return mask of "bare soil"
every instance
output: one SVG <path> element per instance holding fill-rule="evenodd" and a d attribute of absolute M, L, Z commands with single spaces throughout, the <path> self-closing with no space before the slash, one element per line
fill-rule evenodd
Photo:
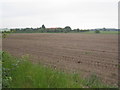
<path fill-rule="evenodd" d="M 10 52 L 11 54 L 15 56 L 19 56 L 23 55 L 28 54 L 31 56 L 33 62 L 37 62 L 46 65 L 65 71 L 71 72 L 75 72 L 79 73 L 83 76 L 87 76 L 92 74 L 96 74 L 98 76 L 105 82 L 109 84 L 116 85 L 117 85 L 118 79 L 118 35 L 106 34 L 91 34 L 63 33 L 34 33 L 30 34 L 11 34 L 6 38 L 4 38 L 2 42 L 3 46 L 3 50 L 6 51 Z"/>

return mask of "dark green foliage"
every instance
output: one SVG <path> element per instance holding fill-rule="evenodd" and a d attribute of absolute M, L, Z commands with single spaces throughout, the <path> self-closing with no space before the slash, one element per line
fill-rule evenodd
<path fill-rule="evenodd" d="M 89 29 L 78 29 L 80 28 L 74 29 L 72 30 L 70 26 L 66 26 L 65 28 L 56 27 L 58 28 L 46 28 L 44 24 L 43 23 L 42 27 L 36 28 L 24 28 L 18 29 L 20 28 L 10 29 L 10 31 L 2 31 L 3 34 L 3 32 L 7 33 L 5 32 L 9 33 L 7 32 L 18 33 L 87 33 L 85 34 L 94 33 L 98 34 L 96 33 L 107 34 L 117 34 L 120 32 L 114 31 L 107 31 L 107 29 L 105 28 L 97 30 L 99 29 L 94 29 L 97 31 L 93 31 Z"/>
<path fill-rule="evenodd" d="M 71 31 L 71 27 L 67 26 L 64 28 L 64 32 L 66 33 Z"/>
<path fill-rule="evenodd" d="M 103 31 L 106 31 L 106 28 L 103 28 Z"/>
<path fill-rule="evenodd" d="M 8 33 L 8 34 L 12 32 L 10 31 L 2 31 L 2 33 Z"/>
<path fill-rule="evenodd" d="M 67 26 L 64 28 L 46 28 L 44 24 L 43 23 L 42 27 L 38 28 L 29 28 L 17 29 L 19 28 L 14 29 L 10 29 L 11 32 L 16 33 L 64 33 L 71 32 L 72 31 L 71 27 Z"/>
<path fill-rule="evenodd" d="M 12 73 L 17 67 L 18 62 L 19 63 L 16 58 L 12 58 L 14 57 L 10 58 L 12 57 L 8 54 L 5 53 L 7 52 L 3 52 L 2 55 L 3 59 L 2 60 L 2 87 L 5 88 L 10 86 L 10 82 L 12 81 Z M 11 60 L 12 59 L 14 60 Z"/>
<path fill-rule="evenodd" d="M 42 29 L 46 29 L 43 23 L 42 28 Z"/>
<path fill-rule="evenodd" d="M 80 32 L 89 32 L 89 30 L 80 30 Z"/>
<path fill-rule="evenodd" d="M 78 32 L 81 30 L 77 29 L 77 33 Z"/>
<path fill-rule="evenodd" d="M 100 31 L 98 30 L 96 30 L 95 33 L 100 33 Z"/>

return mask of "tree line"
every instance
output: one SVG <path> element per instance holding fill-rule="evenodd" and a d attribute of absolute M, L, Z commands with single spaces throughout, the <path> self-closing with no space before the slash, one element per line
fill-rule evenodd
<path fill-rule="evenodd" d="M 22 33 L 27 32 L 25 33 L 29 32 L 27 33 L 33 33 L 37 32 L 42 33 L 59 33 L 62 32 L 60 33 L 64 32 L 62 33 L 75 32 L 85 32 L 90 30 L 81 30 L 78 28 L 79 29 L 74 29 L 72 30 L 70 26 L 67 26 L 63 28 L 46 28 L 45 25 L 43 25 L 39 28 L 21 28 L 23 29 L 18 28 L 14 29 L 10 29 L 10 32 L 17 33 Z"/>

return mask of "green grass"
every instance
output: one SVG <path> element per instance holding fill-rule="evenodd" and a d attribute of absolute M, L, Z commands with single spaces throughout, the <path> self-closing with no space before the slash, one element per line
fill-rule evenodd
<path fill-rule="evenodd" d="M 2 90 L 2 53 L 0 49 L 0 89 Z"/>
<path fill-rule="evenodd" d="M 118 31 L 100 31 L 100 33 L 95 33 L 95 31 L 90 31 L 86 32 L 80 32 L 78 33 L 89 34 L 118 34 Z"/>
<path fill-rule="evenodd" d="M 86 88 L 84 87 L 93 88 L 108 88 L 113 86 L 104 85 L 106 84 L 102 83 L 101 82 L 101 81 L 95 74 L 85 79 L 81 78 L 79 74 L 71 74 L 65 73 L 57 70 L 51 69 L 53 68 L 46 67 L 40 64 L 33 64 L 33 63 L 29 61 L 29 55 L 23 56 L 21 58 L 17 58 L 5 52 L 3 52 L 2 55 L 3 59 L 2 60 L 3 68 L 2 66 L 3 74 L 3 88 Z"/>
<path fill-rule="evenodd" d="M 100 31 L 101 34 L 118 34 L 118 31 Z"/>
<path fill-rule="evenodd" d="M 46 32 L 34 31 L 23 31 L 25 32 L 21 31 L 18 31 L 13 33 L 64 33 L 66 32 Z M 100 34 L 116 34 L 120 33 L 120 32 L 116 31 L 100 31 L 99 35 Z M 66 33 L 75 33 L 86 34 L 96 34 L 95 31 L 91 31 L 81 32 L 76 32 L 73 31 L 69 32 Z"/>

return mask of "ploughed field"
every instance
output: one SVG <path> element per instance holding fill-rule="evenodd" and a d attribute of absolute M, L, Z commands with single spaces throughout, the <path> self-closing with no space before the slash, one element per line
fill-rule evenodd
<path fill-rule="evenodd" d="M 4 38 L 2 42 L 3 46 L 3 50 L 6 51 L 10 52 L 11 54 L 15 56 L 19 56 L 29 54 L 33 62 L 42 63 L 42 64 L 50 66 L 56 69 L 59 69 L 68 72 L 76 72 L 83 76 L 89 76 L 93 74 L 95 74 L 101 78 L 104 82 L 111 84 L 117 84 L 118 80 L 118 35 L 106 34 L 86 34 L 68 33 L 32 33 L 28 34 L 11 34 L 6 38 Z"/>

